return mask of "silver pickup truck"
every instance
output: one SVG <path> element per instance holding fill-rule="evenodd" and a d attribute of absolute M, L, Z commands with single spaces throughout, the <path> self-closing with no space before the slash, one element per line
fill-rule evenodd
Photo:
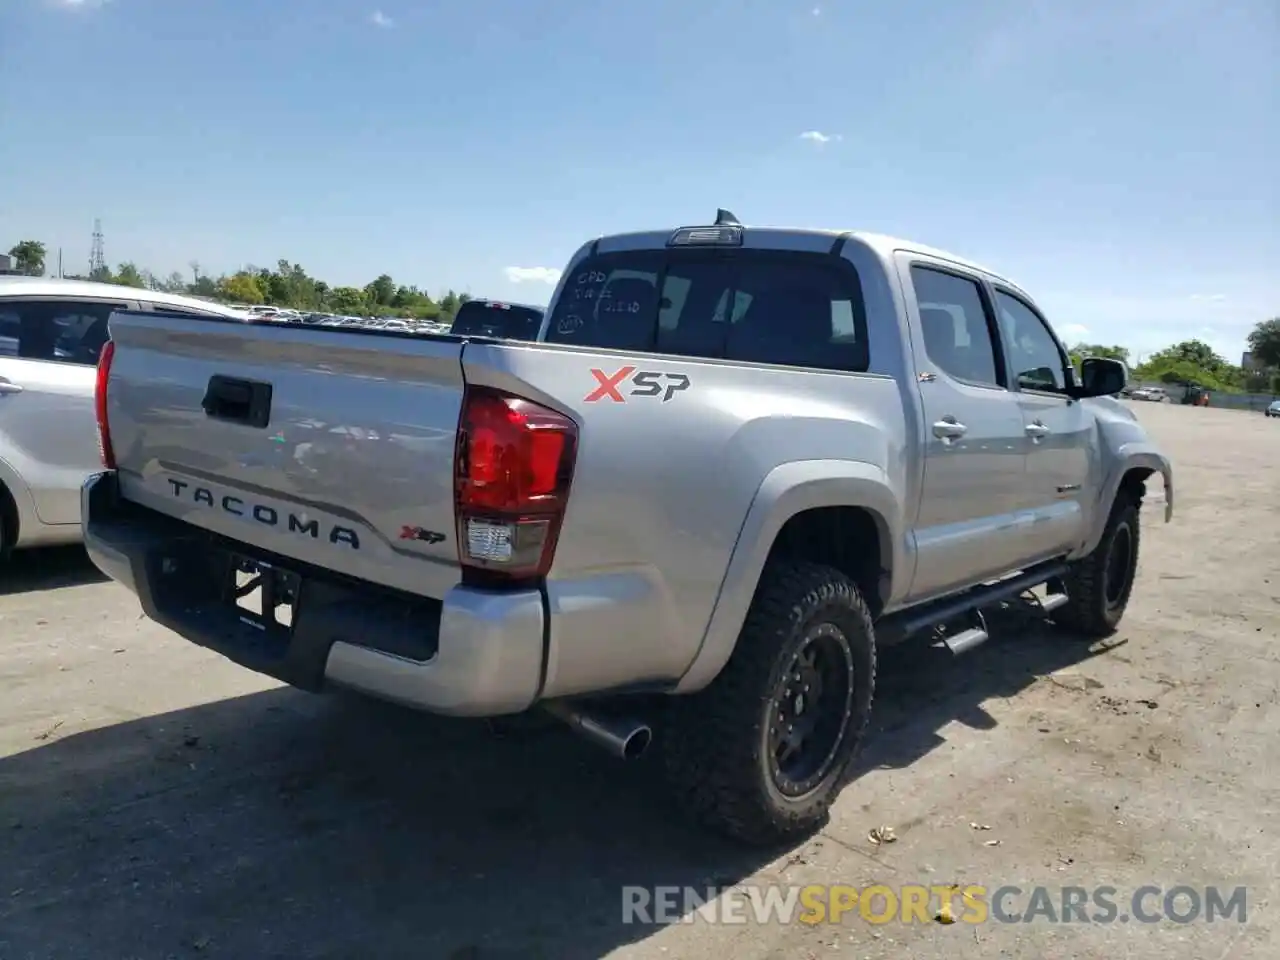
<path fill-rule="evenodd" d="M 199 321 L 156 313 L 116 312 L 98 371 L 97 409 L 105 467 L 82 491 L 86 545 L 99 568 L 137 593 L 148 617 L 245 666 L 311 691 L 330 683 L 444 715 L 497 716 L 545 709 L 622 757 L 636 756 L 654 738 L 676 794 L 700 821 L 749 843 L 772 843 L 819 826 L 842 784 L 869 721 L 879 648 L 914 637 L 964 651 L 987 639 L 982 608 L 1042 586 L 1042 606 L 1079 637 L 1114 632 L 1135 584 L 1141 503 L 1148 477 L 1163 474 L 1166 522 L 1172 511 L 1171 465 L 1118 400 L 1127 372 L 1114 360 L 1086 359 L 1080 377 L 1032 298 L 1001 275 L 933 248 L 868 234 L 745 227 L 723 211 L 714 225 L 604 237 L 585 244 L 567 265 L 535 343 Z"/>

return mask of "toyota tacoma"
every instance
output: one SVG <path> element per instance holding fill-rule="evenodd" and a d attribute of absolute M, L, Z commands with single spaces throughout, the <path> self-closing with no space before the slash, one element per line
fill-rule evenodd
<path fill-rule="evenodd" d="M 1029 293 L 994 271 L 926 245 L 856 232 L 745 227 L 724 210 L 710 225 L 600 237 L 583 245 L 566 266 L 535 341 L 242 323 L 117 311 L 98 369 L 96 405 L 104 469 L 83 487 L 84 540 L 96 565 L 137 594 L 146 615 L 193 642 L 306 691 L 335 685 L 435 713 L 485 717 L 548 712 L 623 758 L 638 755 L 652 739 L 675 795 L 697 820 L 748 843 L 775 843 L 816 828 L 839 791 L 868 727 L 880 649 L 904 641 L 945 644 L 958 655 L 988 638 L 982 610 L 1029 592 L 1069 635 L 1097 637 L 1115 632 L 1134 587 L 1145 484 L 1161 474 L 1166 523 L 1174 509 L 1171 465 L 1116 394 L 1128 375 L 1119 361 L 1088 357 L 1079 372 Z"/>

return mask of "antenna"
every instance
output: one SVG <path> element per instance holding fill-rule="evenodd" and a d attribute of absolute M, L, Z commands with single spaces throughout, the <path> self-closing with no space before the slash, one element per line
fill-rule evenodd
<path fill-rule="evenodd" d="M 89 270 L 89 274 L 91 278 L 99 277 L 106 269 L 104 246 L 104 239 L 100 219 L 95 219 L 92 237 Z"/>
<path fill-rule="evenodd" d="M 718 208 L 715 225 L 732 225 L 741 226 L 740 222 L 732 212 L 722 208 Z"/>

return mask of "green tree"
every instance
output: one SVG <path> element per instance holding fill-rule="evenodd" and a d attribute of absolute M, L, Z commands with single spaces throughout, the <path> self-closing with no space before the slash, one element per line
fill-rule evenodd
<path fill-rule="evenodd" d="M 460 301 L 458 296 L 451 288 L 439 302 L 440 313 L 447 316 L 450 320 L 456 315 L 460 305 Z"/>
<path fill-rule="evenodd" d="M 364 288 L 367 302 L 373 307 L 387 307 L 392 305 L 397 293 L 397 288 L 391 276 L 382 274 Z"/>
<path fill-rule="evenodd" d="M 1258 323 L 1248 337 L 1250 351 L 1255 361 L 1267 368 L 1280 368 L 1280 317 L 1274 317 Z"/>
<path fill-rule="evenodd" d="M 368 309 L 364 291 L 354 287 L 337 287 L 330 292 L 329 304 L 333 310 L 340 314 L 351 315 L 361 315 Z"/>
<path fill-rule="evenodd" d="M 364 287 L 334 287 L 309 275 L 300 264 L 280 258 L 274 269 L 248 265 L 232 273 L 214 277 L 205 274 L 197 260 L 188 261 L 189 273 L 173 272 L 162 278 L 133 262 L 121 263 L 115 273 L 105 267 L 90 277 L 68 277 L 72 279 L 92 279 L 132 287 L 187 294 L 232 303 L 261 303 L 303 310 L 315 310 L 358 315 L 379 314 L 451 322 L 461 305 L 472 298 L 450 289 L 437 302 L 421 286 L 396 283 L 389 274 L 381 274 Z M 18 270 L 38 274 L 44 273 L 46 247 L 37 241 L 23 241 L 11 250 Z"/>
<path fill-rule="evenodd" d="M 184 277 L 180 272 L 174 271 L 169 274 L 164 280 L 159 281 L 158 289 L 171 293 L 183 293 L 187 291 L 188 285 Z"/>
<path fill-rule="evenodd" d="M 241 271 L 232 275 L 220 278 L 217 285 L 220 295 L 233 302 L 252 304 L 262 303 L 264 294 L 257 275 L 247 271 Z"/>
<path fill-rule="evenodd" d="M 1082 343 L 1075 346 L 1069 351 L 1074 355 L 1079 355 L 1081 358 L 1091 356 L 1118 360 L 1126 364 L 1130 362 L 1129 352 L 1127 348 L 1117 345 L 1087 344 Z"/>
<path fill-rule="evenodd" d="M 218 294 L 218 289 L 217 282 L 212 278 L 206 275 L 200 275 L 194 283 L 190 285 L 189 292 L 195 296 L 209 298 L 216 298 Z"/>
<path fill-rule="evenodd" d="M 14 245 L 9 251 L 9 255 L 13 258 L 14 266 L 20 273 L 30 276 L 43 276 L 45 271 L 45 262 L 47 251 L 46 245 L 40 241 L 30 240 L 24 240 Z"/>
<path fill-rule="evenodd" d="M 1134 371 L 1135 378 L 1141 380 L 1156 380 L 1167 383 L 1195 382 L 1211 390 L 1227 392 L 1240 390 L 1244 380 L 1243 371 L 1215 353 L 1209 345 L 1200 340 L 1188 340 L 1173 345 L 1152 355 L 1148 360 Z"/>
<path fill-rule="evenodd" d="M 320 305 L 316 290 L 315 282 L 299 264 L 293 264 L 283 259 L 278 261 L 276 274 L 272 284 L 272 292 L 277 298 L 276 302 L 298 309 L 314 309 Z"/>
<path fill-rule="evenodd" d="M 114 278 L 115 283 L 125 286 L 139 288 L 145 288 L 147 284 L 137 266 L 131 262 L 125 262 L 120 265 Z"/>

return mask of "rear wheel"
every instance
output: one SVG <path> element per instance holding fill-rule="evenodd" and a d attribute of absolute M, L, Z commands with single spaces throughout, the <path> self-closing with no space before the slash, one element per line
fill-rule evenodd
<path fill-rule="evenodd" d="M 1089 637 L 1107 637 L 1115 632 L 1128 604 L 1136 577 L 1140 538 L 1139 505 L 1133 497 L 1122 491 L 1114 504 L 1102 537 L 1094 551 L 1074 564 L 1064 579 L 1068 601 L 1054 613 L 1055 620 L 1063 626 Z"/>
<path fill-rule="evenodd" d="M 810 831 L 823 823 L 861 743 L 871 710 L 876 664 L 872 617 L 856 585 L 835 569 L 803 562 L 773 564 L 765 573 L 732 656 L 720 675 L 700 693 L 674 698 L 663 752 L 667 777 L 687 811 L 705 826 L 752 845 L 769 845 Z"/>

